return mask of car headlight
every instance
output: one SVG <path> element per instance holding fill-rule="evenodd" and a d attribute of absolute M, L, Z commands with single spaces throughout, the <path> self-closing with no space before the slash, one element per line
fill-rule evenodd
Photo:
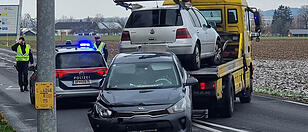
<path fill-rule="evenodd" d="M 95 107 L 96 110 L 100 117 L 107 118 L 107 117 L 111 117 L 112 113 L 113 112 L 107 109 L 107 108 L 102 105 L 98 103 L 96 103 L 94 107 Z"/>
<path fill-rule="evenodd" d="M 186 110 L 186 101 L 184 98 L 182 99 L 175 104 L 169 108 L 167 109 L 169 113 L 177 113 L 182 112 Z"/>

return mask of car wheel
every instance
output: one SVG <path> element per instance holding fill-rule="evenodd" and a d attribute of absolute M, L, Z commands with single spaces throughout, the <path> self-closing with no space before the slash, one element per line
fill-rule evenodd
<path fill-rule="evenodd" d="M 234 109 L 234 90 L 233 83 L 231 79 L 227 79 L 229 80 L 224 83 L 226 84 L 224 89 L 223 90 L 223 101 L 222 106 L 223 104 L 221 111 L 221 115 L 226 118 L 228 118 L 232 117 L 232 116 Z"/>
<path fill-rule="evenodd" d="M 241 103 L 250 103 L 251 101 L 251 96 L 253 89 L 252 79 L 250 79 L 250 87 L 248 88 L 244 91 L 246 93 L 243 93 L 243 95 L 239 97 Z"/>
<path fill-rule="evenodd" d="M 208 64 L 211 65 L 219 65 L 222 61 L 223 57 L 222 59 L 222 50 L 220 44 L 221 46 L 221 43 L 218 39 L 216 42 L 215 48 L 215 52 L 214 56 L 209 59 Z"/>
<path fill-rule="evenodd" d="M 30 85 L 30 101 L 32 105 L 35 105 L 35 98 L 34 91 L 34 87 Z"/>
<path fill-rule="evenodd" d="M 201 65 L 201 59 L 199 47 L 200 46 L 196 45 L 194 52 L 191 59 L 191 68 L 192 70 L 196 70 L 200 69 Z"/>

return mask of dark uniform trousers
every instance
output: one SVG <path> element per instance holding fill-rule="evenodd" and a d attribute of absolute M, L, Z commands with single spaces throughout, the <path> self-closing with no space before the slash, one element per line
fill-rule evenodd
<path fill-rule="evenodd" d="M 16 70 L 17 68 L 18 74 L 18 82 L 20 87 L 22 91 L 27 89 L 28 83 L 28 73 L 29 61 L 17 61 Z M 22 89 L 23 87 L 24 85 L 24 89 Z"/>

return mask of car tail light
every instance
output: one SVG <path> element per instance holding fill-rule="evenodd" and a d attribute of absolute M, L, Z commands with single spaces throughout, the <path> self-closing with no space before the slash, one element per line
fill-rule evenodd
<path fill-rule="evenodd" d="M 212 85 L 214 89 L 216 86 L 215 84 Z"/>
<path fill-rule="evenodd" d="M 205 90 L 206 84 L 203 82 L 200 83 L 200 88 L 201 90 Z"/>
<path fill-rule="evenodd" d="M 181 29 L 177 29 L 176 35 L 176 39 L 184 39 L 191 38 L 191 36 L 187 29 L 188 28 L 179 28 Z"/>
<path fill-rule="evenodd" d="M 56 77 L 59 78 L 60 78 L 66 75 L 68 73 L 64 72 L 56 72 Z"/>
<path fill-rule="evenodd" d="M 122 32 L 121 41 L 130 41 L 131 40 L 130 37 L 129 31 L 124 31 Z"/>
<path fill-rule="evenodd" d="M 104 71 L 97 71 L 98 74 L 102 75 L 106 75 L 108 71 L 106 70 L 102 70 Z"/>

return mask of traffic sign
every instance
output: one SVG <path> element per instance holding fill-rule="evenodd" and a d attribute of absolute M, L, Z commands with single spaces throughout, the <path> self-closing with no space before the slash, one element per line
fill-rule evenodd
<path fill-rule="evenodd" d="M 38 109 L 50 109 L 54 108 L 54 100 L 53 83 L 51 82 L 36 82 L 35 85 L 35 108 Z"/>
<path fill-rule="evenodd" d="M 18 5 L 0 5 L 0 35 L 7 34 L 17 34 L 18 19 L 19 7 Z"/>

